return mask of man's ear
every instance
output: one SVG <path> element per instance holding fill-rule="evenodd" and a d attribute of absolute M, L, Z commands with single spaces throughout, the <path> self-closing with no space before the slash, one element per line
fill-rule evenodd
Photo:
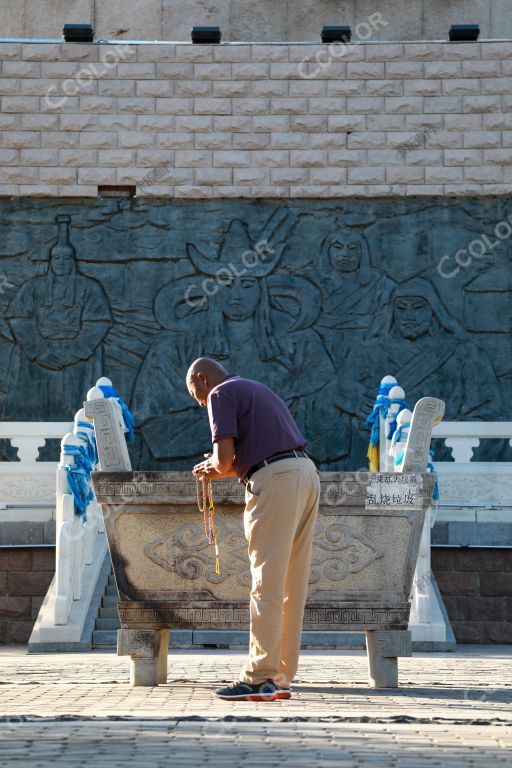
<path fill-rule="evenodd" d="M 197 373 L 197 378 L 201 383 L 203 386 L 207 387 L 208 383 L 208 381 L 207 377 L 204 373 L 200 372 Z"/>

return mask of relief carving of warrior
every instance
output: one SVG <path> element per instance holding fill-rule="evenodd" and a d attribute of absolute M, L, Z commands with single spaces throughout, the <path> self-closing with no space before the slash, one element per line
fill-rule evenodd
<path fill-rule="evenodd" d="M 391 297 L 385 323 L 379 332 L 351 354 L 347 360 L 347 367 L 368 387 L 375 386 L 376 372 L 385 370 L 396 377 L 406 392 L 408 400 L 412 403 L 426 394 L 445 400 L 447 419 L 491 419 L 503 406 L 501 390 L 491 360 L 485 351 L 469 341 L 463 327 L 448 312 L 433 285 L 423 278 L 416 278 L 396 287 Z"/>

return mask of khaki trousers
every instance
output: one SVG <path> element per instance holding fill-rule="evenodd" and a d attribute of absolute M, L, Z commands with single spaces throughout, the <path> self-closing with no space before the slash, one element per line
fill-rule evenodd
<path fill-rule="evenodd" d="M 247 539 L 252 581 L 250 600 L 250 636 L 249 657 L 241 675 L 241 681 L 257 684 L 270 679 L 287 688 L 295 676 L 298 664 L 303 616 L 310 573 L 313 536 L 319 506 L 320 484 L 318 471 L 310 458 L 289 458 L 274 462 L 255 472 L 246 487 L 244 521 L 245 535 Z"/>

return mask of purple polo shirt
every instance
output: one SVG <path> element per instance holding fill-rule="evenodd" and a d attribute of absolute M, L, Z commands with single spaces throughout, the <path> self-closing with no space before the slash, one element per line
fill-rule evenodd
<path fill-rule="evenodd" d="M 306 440 L 298 428 L 284 401 L 263 383 L 230 374 L 211 390 L 207 400 L 207 406 L 213 443 L 225 437 L 234 437 L 235 453 L 234 468 L 239 478 L 243 478 L 251 467 L 276 453 L 306 447 Z"/>

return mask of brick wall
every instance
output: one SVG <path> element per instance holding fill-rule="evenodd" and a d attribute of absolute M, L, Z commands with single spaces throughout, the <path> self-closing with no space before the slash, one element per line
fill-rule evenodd
<path fill-rule="evenodd" d="M 512 549 L 458 549 L 432 548 L 432 565 L 457 642 L 464 643 L 512 643 Z"/>
<path fill-rule="evenodd" d="M 470 44 L 436 43 L 356 44 L 345 50 L 343 57 L 325 61 L 329 50 L 322 45 L 266 44 L 213 46 L 170 45 L 135 45 L 129 46 L 2 43 L 0 49 L 2 70 L 1 95 L 0 195 L 57 197 L 97 196 L 97 185 L 136 184 L 140 196 L 192 198 L 211 197 L 329 197 L 429 195 L 511 195 L 512 186 L 512 42 L 485 42 Z M 318 54 L 324 63 L 315 77 L 301 77 L 303 59 L 314 61 Z"/>
<path fill-rule="evenodd" d="M 40 607 L 53 577 L 55 566 L 55 548 L 20 548 L 0 549 L 0 644 L 27 643 Z"/>

